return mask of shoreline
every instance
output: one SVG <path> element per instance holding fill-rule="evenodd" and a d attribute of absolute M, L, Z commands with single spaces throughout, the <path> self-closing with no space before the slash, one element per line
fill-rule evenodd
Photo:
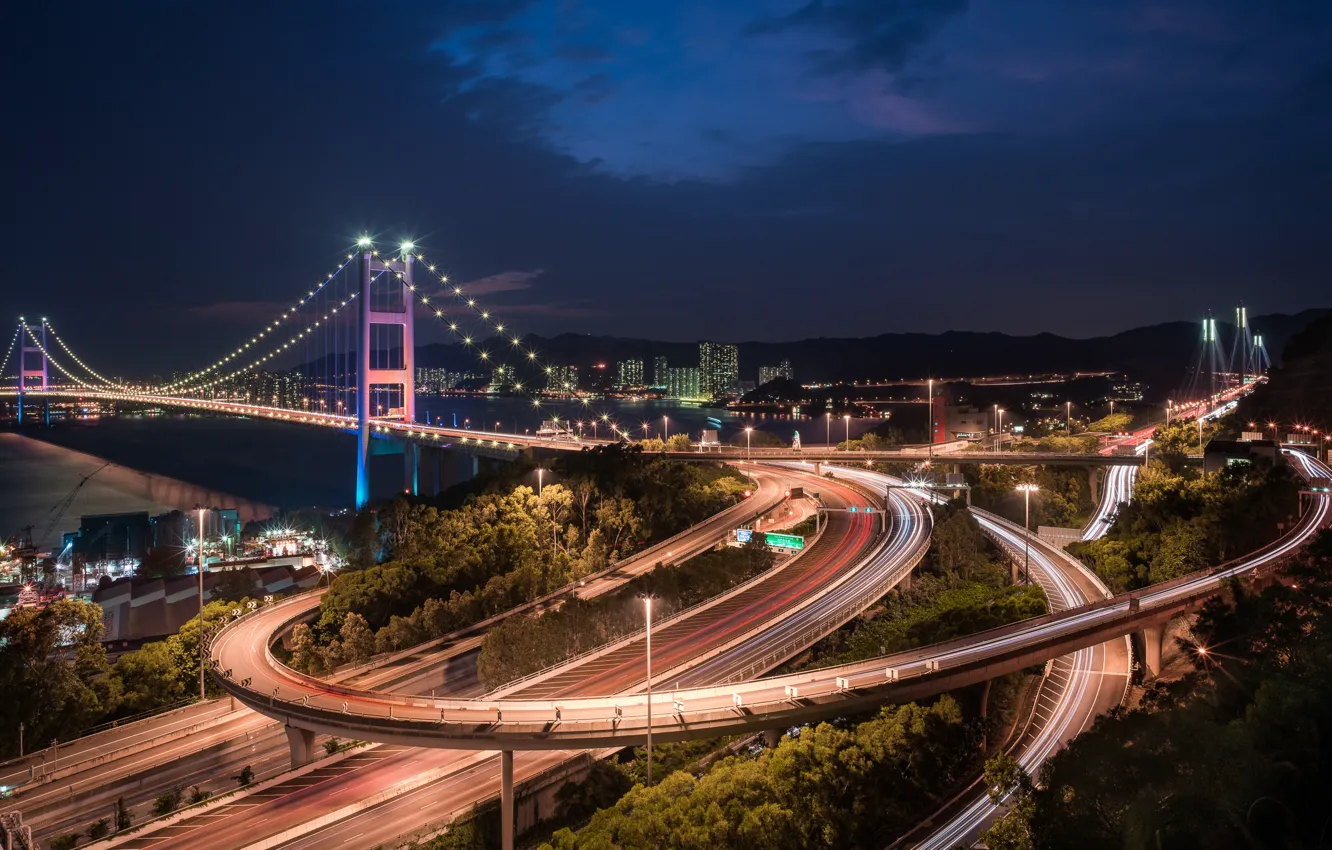
<path fill-rule="evenodd" d="M 34 543 L 39 550 L 59 547 L 62 533 L 78 530 L 81 515 L 148 511 L 150 516 L 175 510 L 188 510 L 196 504 L 237 509 L 242 522 L 268 518 L 279 512 L 275 506 L 167 476 L 125 466 L 95 455 L 11 431 L 0 433 L 0 539 L 7 538 L 31 524 Z M 68 499 L 69 503 L 49 534 L 44 533 Z M 90 477 L 80 486 L 85 475 Z"/>

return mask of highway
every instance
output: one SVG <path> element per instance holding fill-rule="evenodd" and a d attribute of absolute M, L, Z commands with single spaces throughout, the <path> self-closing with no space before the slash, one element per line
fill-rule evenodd
<path fill-rule="evenodd" d="M 60 745 L 58 762 L 47 763 L 49 749 L 0 766 L 0 784 L 19 788 L 2 809 L 20 809 L 40 839 L 75 830 L 91 821 L 89 811 L 103 812 L 120 796 L 133 808 L 174 787 L 197 785 L 215 793 L 234 787 L 232 777 L 248 764 L 260 775 L 276 772 L 290 761 L 281 725 L 227 698 L 127 724 Z M 679 563 L 724 541 L 731 528 L 765 514 L 772 524 L 785 521 L 788 488 L 805 479 L 777 470 L 757 468 L 747 471 L 755 483 L 754 494 L 697 525 L 621 561 L 606 570 L 437 641 L 375 659 L 373 664 L 344 670 L 333 680 L 362 686 L 423 693 L 447 678 L 452 695 L 478 695 L 482 692 L 476 673 L 476 654 L 485 630 L 512 614 L 551 610 L 573 595 L 591 599 L 663 564 Z M 30 765 L 37 777 L 37 784 L 28 784 Z"/>
<path fill-rule="evenodd" d="M 653 737 L 660 741 L 677 740 L 783 726 L 851 713 L 885 703 L 906 701 L 978 682 L 1161 622 L 1191 610 L 1220 589 L 1226 580 L 1278 564 L 1326 523 L 1330 496 L 1316 493 L 1300 522 L 1276 543 L 1229 564 L 1129 594 L 954 641 L 860 663 L 718 687 L 683 689 L 653 696 Z M 254 680 L 253 687 L 241 687 L 236 676 L 224 682 L 226 688 L 259 709 L 285 718 L 296 727 L 400 743 L 463 749 L 585 749 L 641 743 L 645 737 L 647 701 L 642 695 L 612 694 L 554 699 L 413 699 L 384 694 L 354 695 L 355 711 L 343 708 L 343 693 L 285 671 L 267 653 L 266 639 L 299 611 L 299 598 L 244 617 L 220 633 L 213 652 L 222 669 L 239 669 Z M 1296 469 L 1307 475 L 1328 475 L 1327 468 L 1303 454 L 1291 453 Z"/>
<path fill-rule="evenodd" d="M 895 569 L 883 555 L 884 546 L 874 546 L 870 529 L 875 520 L 864 514 L 833 513 L 822 538 L 801 557 L 763 575 L 762 579 L 653 629 L 653 659 L 665 676 L 673 665 L 712 651 L 744 653 L 762 639 L 765 623 L 786 618 L 804 606 L 812 606 L 807 616 L 816 625 L 823 612 L 817 601 L 834 596 L 829 589 L 839 586 L 839 573 Z M 434 778 L 417 790 L 403 790 L 383 805 L 410 811 L 411 824 L 446 816 L 470 803 L 470 797 L 456 797 L 440 789 L 458 787 L 454 773 L 471 765 L 466 754 L 446 751 L 415 750 L 396 753 L 367 769 L 335 776 L 256 808 L 246 803 L 220 809 L 201 822 L 211 842 L 258 835 L 253 831 L 262 814 L 263 833 L 272 835 L 336 813 L 340 800 L 357 798 L 423 776 Z M 642 685 L 643 653 L 635 638 L 616 648 L 606 658 L 581 659 L 582 676 L 570 676 L 566 667 L 506 689 L 521 693 L 539 689 L 543 694 L 577 689 L 579 678 L 592 679 L 605 688 L 634 690 Z M 197 847 L 184 824 L 169 836 L 148 835 L 124 846 Z M 865 502 L 866 497 L 825 479 L 817 482 L 825 502 L 835 506 Z M 375 846 L 381 839 L 385 824 L 381 814 L 350 817 L 379 824 L 353 841 L 351 846 Z M 517 759 L 517 778 L 561 762 L 533 754 Z M 261 630 L 246 630 L 259 638 L 253 649 L 261 659 L 267 656 L 266 637 Z M 320 684 L 322 690 L 340 705 L 345 688 Z M 903 533 L 913 530 L 922 555 L 929 534 L 902 524 Z M 398 699 L 390 695 L 371 694 L 369 700 Z M 753 663 L 746 654 L 736 664 Z"/>

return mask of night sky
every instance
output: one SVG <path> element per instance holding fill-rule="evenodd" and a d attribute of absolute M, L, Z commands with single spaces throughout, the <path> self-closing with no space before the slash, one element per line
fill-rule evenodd
<path fill-rule="evenodd" d="M 1329 305 L 1332 240 L 1332 4 L 1324 0 L 725 0 L 590 0 L 447 2 L 97 2 L 29 2 L 7 15 L 4 228 L 10 240 L 3 282 L 7 311 L 48 316 L 87 360 L 110 371 L 204 364 L 227 351 L 332 268 L 362 230 L 391 244 L 410 236 L 457 281 L 474 281 L 515 329 L 545 334 L 570 331 L 671 339 L 767 340 L 954 329 L 1094 335 L 1248 302 L 1255 314 Z"/>

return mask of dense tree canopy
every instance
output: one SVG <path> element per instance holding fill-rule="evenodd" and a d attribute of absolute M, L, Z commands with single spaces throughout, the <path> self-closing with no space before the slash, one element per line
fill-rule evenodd
<path fill-rule="evenodd" d="M 1332 792 L 1332 749 L 1326 745 L 1326 730 L 1332 726 L 1332 532 L 1325 532 L 1290 569 L 1292 581 L 1253 597 L 1236 588 L 1232 600 L 1214 600 L 1200 614 L 1188 646 L 1195 670 L 1180 681 L 1158 685 L 1139 710 L 1104 718 L 1047 763 L 1029 803 L 989 846 L 998 850 L 1023 847 L 1119 850 L 1124 847 L 1237 848 L 1319 847 L 1325 845 L 1329 832 L 1326 800 Z"/>
<path fill-rule="evenodd" d="M 878 716 L 849 730 L 822 723 L 753 758 L 726 758 L 699 778 L 676 771 L 653 787 L 636 786 L 613 807 L 595 814 L 587 827 L 575 833 L 566 828 L 555 834 L 548 848 L 665 847 L 706 850 L 721 848 L 876 848 L 934 806 L 959 777 L 958 766 L 973 762 L 977 737 L 952 699 L 945 696 L 929 708 L 912 704 L 884 709 Z"/>

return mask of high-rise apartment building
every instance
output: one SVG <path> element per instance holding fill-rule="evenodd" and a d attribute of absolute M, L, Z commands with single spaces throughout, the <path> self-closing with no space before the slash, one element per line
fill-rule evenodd
<path fill-rule="evenodd" d="M 547 372 L 547 391 L 558 393 L 573 393 L 579 390 L 579 375 L 577 366 L 551 366 Z"/>
<path fill-rule="evenodd" d="M 488 388 L 489 392 L 502 392 L 510 389 L 516 384 L 514 367 L 501 365 L 494 368 L 492 372 L 490 384 Z"/>
<path fill-rule="evenodd" d="M 626 360 L 617 362 L 617 386 L 622 389 L 643 386 L 643 362 L 639 360 Z"/>
<path fill-rule="evenodd" d="M 667 358 L 659 355 L 654 358 L 653 377 L 653 386 L 666 388 L 668 367 Z"/>
<path fill-rule="evenodd" d="M 767 366 L 760 367 L 759 372 L 758 385 L 761 386 L 779 378 L 790 380 L 794 379 L 792 368 L 788 359 L 783 359 L 777 367 Z"/>
<path fill-rule="evenodd" d="M 701 397 L 700 384 L 700 370 L 692 367 L 677 367 L 667 369 L 665 377 L 666 395 L 669 398 L 688 400 L 696 400 Z"/>
<path fill-rule="evenodd" d="M 718 343 L 705 341 L 700 344 L 700 365 L 699 369 L 700 391 L 704 398 L 732 397 L 739 394 L 739 384 L 738 347 L 732 344 Z"/>

